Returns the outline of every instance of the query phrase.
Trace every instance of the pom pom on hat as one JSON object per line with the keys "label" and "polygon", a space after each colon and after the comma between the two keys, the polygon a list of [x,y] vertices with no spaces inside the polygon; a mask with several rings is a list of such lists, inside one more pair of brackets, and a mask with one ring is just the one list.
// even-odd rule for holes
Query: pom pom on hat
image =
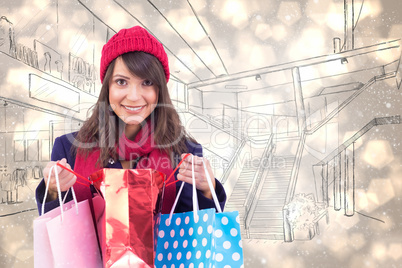
{"label": "pom pom on hat", "polygon": [[153,36],[147,31],[143,28],[139,26],[135,26],[128,29],[122,29],[117,33],[103,46],[101,58],[100,69],[100,77],[102,84],[107,69],[110,63],[116,58],[121,55],[125,53],[136,51],[142,51],[150,54],[156,57],[161,63],[163,67],[165,74],[166,80],[168,83],[170,74],[169,69],[168,62],[168,58],[162,44]]}

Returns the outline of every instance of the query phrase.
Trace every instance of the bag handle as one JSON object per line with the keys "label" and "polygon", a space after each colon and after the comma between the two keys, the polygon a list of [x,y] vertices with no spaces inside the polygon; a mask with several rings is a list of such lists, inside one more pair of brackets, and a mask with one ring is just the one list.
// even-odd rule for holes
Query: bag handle
{"label": "bag handle", "polygon": [[[193,202],[193,206],[194,218],[195,222],[198,222],[198,210],[199,210],[197,194],[195,181],[194,166],[194,157],[192,154],[192,184],[193,196],[192,194]],[[212,181],[206,166],[204,159],[202,159],[205,174],[206,174],[208,185],[210,189],[215,206],[219,213],[222,213],[222,210],[220,206],[219,201],[216,195],[215,190],[213,186]],[[177,195],[174,203],[171,209],[168,220],[168,225],[170,225],[173,214],[174,211],[181,194],[185,182],[182,182],[181,186]],[[188,156],[187,154],[186,157]]]}
{"label": "bag handle", "polygon": [[45,203],[47,197],[49,186],[49,185],[52,172],[53,170],[55,175],[56,180],[56,184],[58,193],[58,197],[61,211],[61,221],[63,221],[63,206],[67,196],[69,190],[71,189],[74,202],[75,202],[76,212],[78,215],[78,204],[75,193],[73,187],[70,188],[65,195],[64,199],[62,201],[61,194],[61,190],[58,173],[56,169],[56,165],[54,165],[50,168],[47,180],[44,198],[42,202],[41,215],[45,214],[44,213]]}
{"label": "bag handle", "polygon": [[204,159],[202,157],[203,168],[204,166],[204,171],[206,175],[208,184],[212,195],[215,206],[219,213],[222,213],[222,210],[214,188],[212,182],[212,180],[207,169]]}

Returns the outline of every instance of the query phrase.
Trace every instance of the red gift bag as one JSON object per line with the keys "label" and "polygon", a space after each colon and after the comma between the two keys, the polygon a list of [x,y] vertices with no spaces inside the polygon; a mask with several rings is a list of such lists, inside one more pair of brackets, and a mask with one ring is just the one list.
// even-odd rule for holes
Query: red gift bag
{"label": "red gift bag", "polygon": [[154,242],[157,232],[155,224],[160,211],[163,196],[164,182],[165,175],[157,171],[150,169],[103,169],[91,175],[91,179],[94,183],[95,187],[100,190],[105,200],[105,209],[98,225],[98,230],[103,256],[103,262],[105,267],[154,267],[154,261],[155,255]]}

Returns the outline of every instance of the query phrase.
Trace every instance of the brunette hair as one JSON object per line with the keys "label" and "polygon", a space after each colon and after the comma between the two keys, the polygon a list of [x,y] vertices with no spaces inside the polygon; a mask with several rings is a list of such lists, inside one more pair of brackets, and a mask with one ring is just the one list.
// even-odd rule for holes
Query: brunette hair
{"label": "brunette hair", "polygon": [[[120,56],[132,74],[144,79],[148,79],[154,83],[158,90],[158,103],[150,117],[155,120],[154,133],[154,140],[156,147],[165,152],[171,159],[172,165],[176,165],[178,157],[183,153],[187,152],[187,142],[196,143],[196,140],[187,133],[182,125],[178,114],[173,105],[168,91],[165,73],[161,63],[155,56],[141,51],[136,51],[123,54]],[[112,76],[116,59],[114,59],[108,67],[103,80],[102,88],[97,101],[93,108],[92,115],[85,122],[79,131],[76,137],[77,142],[73,148],[76,154],[78,148],[78,153],[83,154],[86,158],[93,149],[100,149],[100,157],[97,162],[98,167],[106,167],[110,158],[117,159],[116,145],[123,130],[124,124],[111,108],[109,101],[109,82]]]}

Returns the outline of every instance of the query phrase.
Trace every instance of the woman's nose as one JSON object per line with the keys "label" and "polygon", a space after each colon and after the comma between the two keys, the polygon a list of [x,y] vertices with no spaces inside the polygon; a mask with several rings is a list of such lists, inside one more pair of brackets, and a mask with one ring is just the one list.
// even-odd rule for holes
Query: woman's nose
{"label": "woman's nose", "polygon": [[140,95],[140,90],[138,86],[136,85],[131,86],[128,90],[127,97],[127,99],[134,101],[139,99],[141,94]]}

